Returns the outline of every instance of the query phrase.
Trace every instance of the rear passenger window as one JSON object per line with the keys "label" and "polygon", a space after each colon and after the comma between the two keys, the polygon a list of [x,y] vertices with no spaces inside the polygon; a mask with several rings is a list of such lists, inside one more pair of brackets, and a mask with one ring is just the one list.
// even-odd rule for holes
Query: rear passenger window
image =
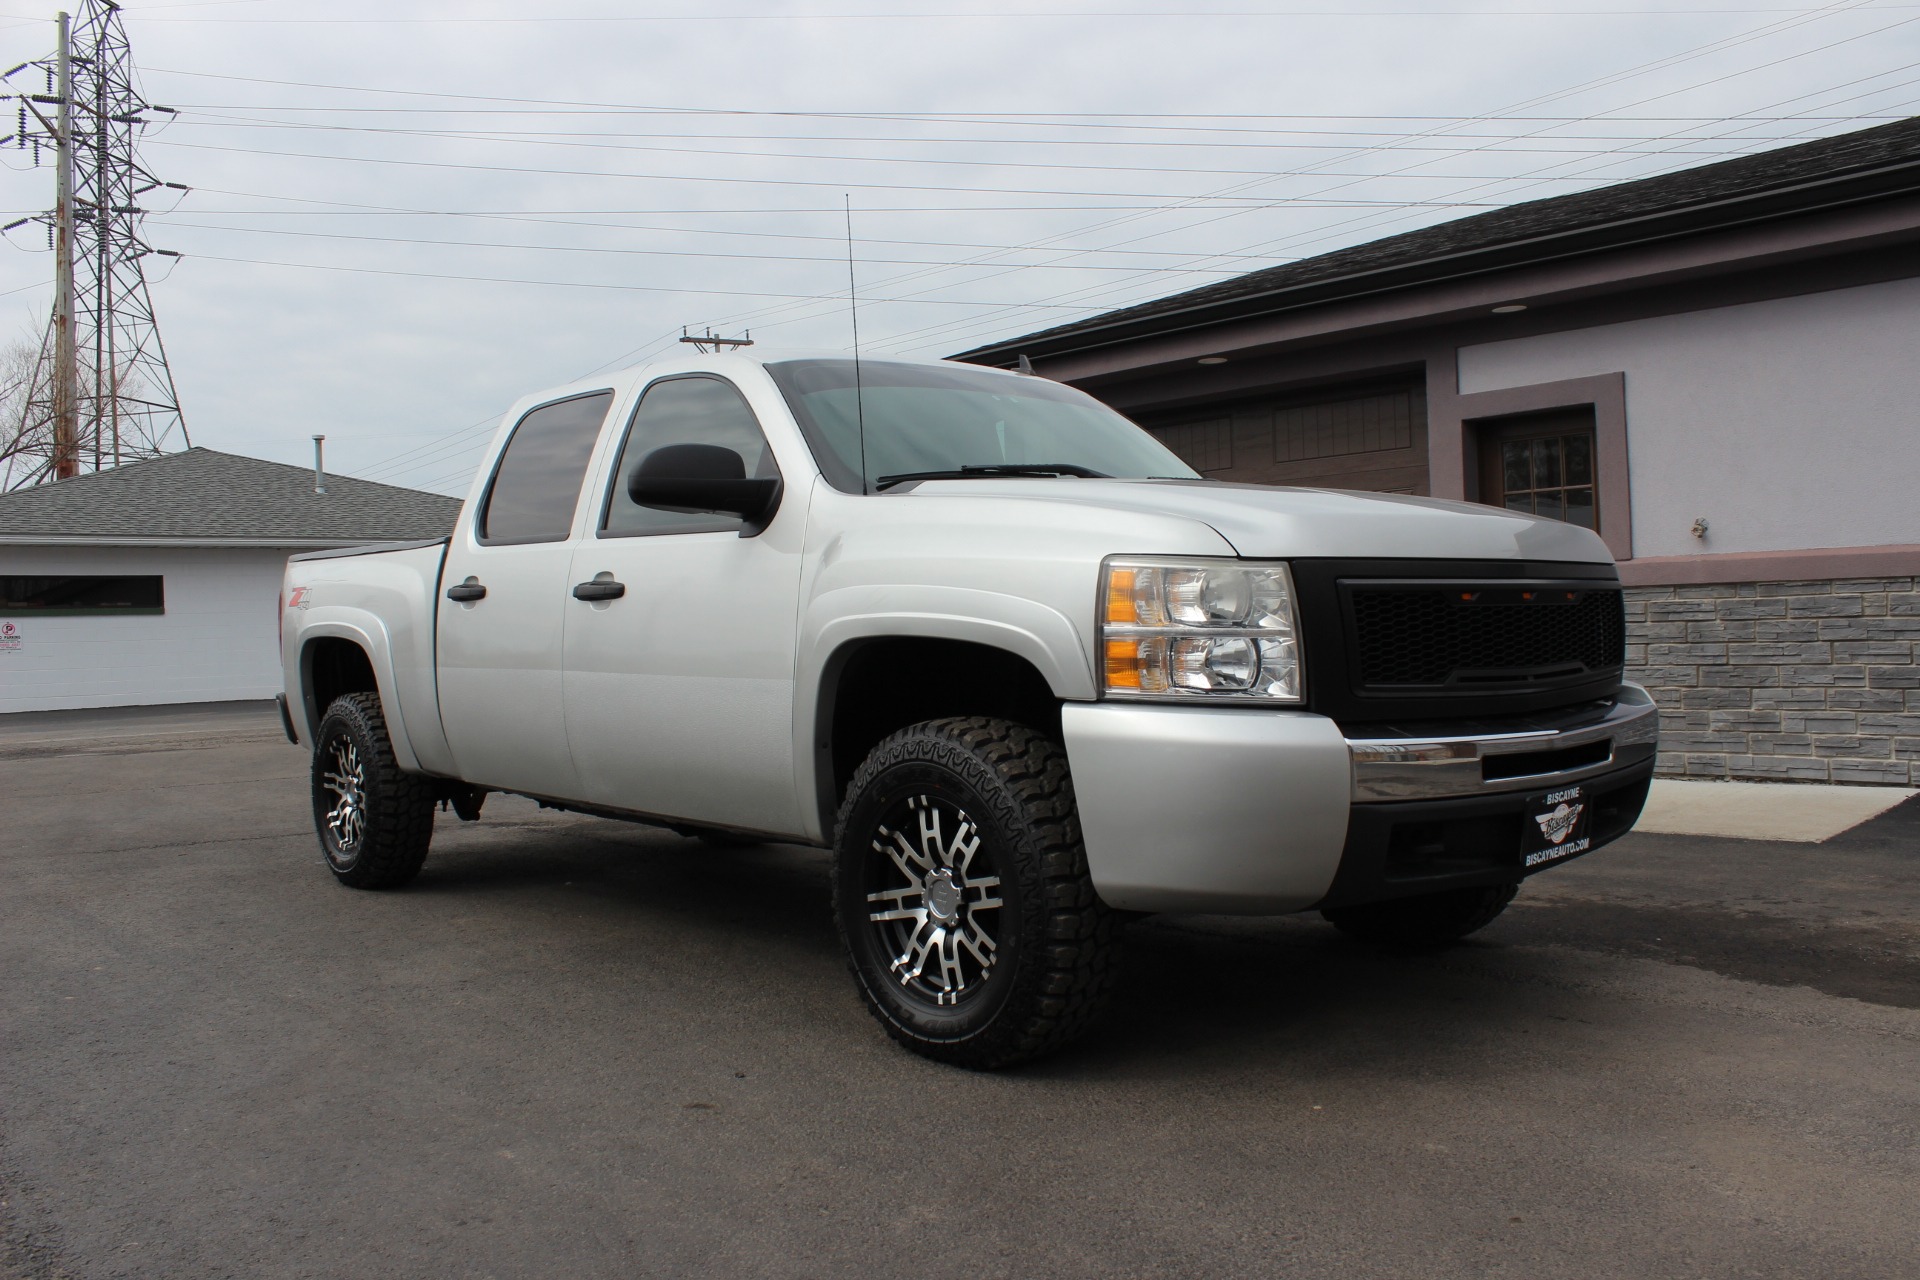
{"label": "rear passenger window", "polygon": [[742,523],[737,517],[707,513],[685,513],[642,507],[632,502],[627,490],[630,478],[648,453],[670,445],[696,443],[722,446],[740,454],[748,478],[777,478],[779,474],[753,412],[734,385],[709,375],[668,377],[649,386],[635,411],[613,479],[601,526],[601,536],[611,537],[738,530]]}
{"label": "rear passenger window", "polygon": [[568,537],[588,462],[614,395],[609,390],[541,406],[525,415],[515,429],[497,468],[480,516],[480,540],[489,543],[529,543],[563,541]]}

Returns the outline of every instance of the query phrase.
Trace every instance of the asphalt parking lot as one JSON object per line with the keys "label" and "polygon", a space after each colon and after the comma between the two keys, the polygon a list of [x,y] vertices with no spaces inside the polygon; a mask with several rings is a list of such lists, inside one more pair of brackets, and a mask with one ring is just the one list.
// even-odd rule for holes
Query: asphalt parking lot
{"label": "asphalt parking lot", "polygon": [[828,918],[824,854],[785,846],[727,850],[495,797],[479,825],[442,815],[435,855],[413,888],[383,895],[336,888],[310,832],[303,757],[258,707],[193,716],[18,718],[0,729],[0,967],[0,1276],[777,1276],[1910,1277],[1920,1252],[1920,800],[1821,846],[1641,834],[1532,882],[1509,913],[1473,942],[1431,957],[1376,955],[1311,919],[1157,918],[1132,925],[1120,1003],[1089,1041],[1048,1062],[990,1077],[939,1067],[893,1048],[858,1004]]}

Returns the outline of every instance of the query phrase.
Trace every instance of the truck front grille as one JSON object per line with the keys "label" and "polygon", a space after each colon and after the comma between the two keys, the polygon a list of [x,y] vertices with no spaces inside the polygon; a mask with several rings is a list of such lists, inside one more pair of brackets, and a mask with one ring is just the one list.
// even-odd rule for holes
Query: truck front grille
{"label": "truck front grille", "polygon": [[1354,644],[1353,681],[1355,693],[1542,689],[1622,670],[1625,631],[1621,590],[1589,581],[1427,581],[1342,582]]}

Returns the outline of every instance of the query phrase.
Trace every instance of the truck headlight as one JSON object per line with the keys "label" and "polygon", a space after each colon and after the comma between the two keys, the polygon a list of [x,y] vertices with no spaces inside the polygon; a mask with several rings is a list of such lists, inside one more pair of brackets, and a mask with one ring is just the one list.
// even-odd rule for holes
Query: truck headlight
{"label": "truck headlight", "polygon": [[1286,564],[1229,560],[1114,557],[1103,563],[1101,587],[1103,690],[1108,697],[1167,699],[1197,698],[1282,703],[1304,701],[1297,620],[1291,579]]}

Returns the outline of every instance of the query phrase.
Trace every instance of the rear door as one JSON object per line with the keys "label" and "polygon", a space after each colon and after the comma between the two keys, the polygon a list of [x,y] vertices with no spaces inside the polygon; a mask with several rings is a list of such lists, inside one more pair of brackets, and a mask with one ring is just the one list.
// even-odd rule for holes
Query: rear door
{"label": "rear door", "polygon": [[577,509],[590,459],[615,393],[606,389],[534,407],[516,425],[470,520],[464,518],[449,548],[438,608],[437,663],[442,721],[460,776],[468,782],[555,798],[579,798],[579,786],[567,740],[562,688],[563,631]]}
{"label": "rear door", "polygon": [[608,806],[710,824],[782,833],[800,831],[794,785],[793,739],[795,632],[806,493],[788,491],[767,529],[747,537],[736,517],[640,508],[627,497],[627,481],[647,453],[670,444],[700,443],[723,446],[741,454],[746,476],[781,476],[755,414],[734,384],[715,375],[666,376],[649,385],[634,412],[606,488],[596,495],[598,519],[573,552],[572,582],[618,584],[618,598],[568,601],[565,634],[567,727],[585,798]]}

